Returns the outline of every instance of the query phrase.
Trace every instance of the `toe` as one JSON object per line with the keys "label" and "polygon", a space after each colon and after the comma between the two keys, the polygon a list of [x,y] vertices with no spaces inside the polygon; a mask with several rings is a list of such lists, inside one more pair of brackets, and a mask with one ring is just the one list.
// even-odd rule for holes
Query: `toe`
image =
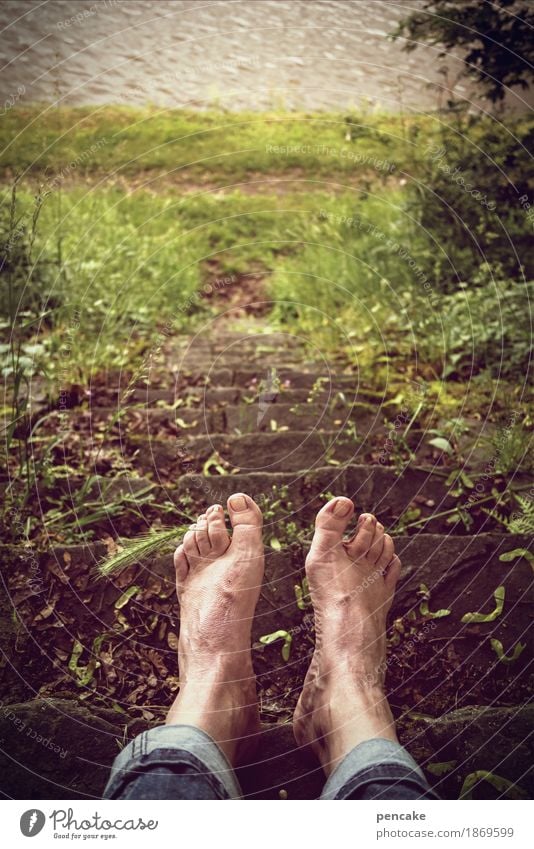
{"label": "toe", "polygon": [[211,554],[216,557],[221,556],[227,549],[230,543],[230,538],[227,531],[223,509],[221,505],[212,505],[207,512],[207,519],[208,531],[211,548]]}
{"label": "toe", "polygon": [[176,578],[177,584],[182,584],[185,580],[188,573],[189,567],[183,544],[175,550],[174,557],[174,563],[176,574]]}
{"label": "toe", "polygon": [[316,516],[315,525],[315,530],[311,548],[311,553],[316,552],[324,552],[331,549],[340,542],[354,511],[354,506],[351,500],[345,497],[338,497],[333,499],[322,508]]}
{"label": "toe", "polygon": [[384,545],[384,527],[380,522],[376,522],[375,531],[372,543],[370,547],[368,557],[371,563],[376,564],[382,553]]}
{"label": "toe", "polygon": [[211,548],[210,539],[208,531],[208,523],[205,513],[204,515],[199,516],[196,525],[195,536],[198,549],[201,556],[206,557],[211,554]]}
{"label": "toe", "polygon": [[394,553],[394,543],[392,539],[388,534],[384,534],[384,539],[382,551],[376,563],[377,567],[382,570],[385,570],[387,566],[391,563]]}
{"label": "toe", "polygon": [[401,562],[398,556],[394,555],[388,568],[387,569],[384,580],[387,588],[391,595],[392,596],[401,573]]}
{"label": "toe", "polygon": [[354,560],[366,557],[373,542],[376,524],[376,518],[371,514],[364,513],[359,517],[357,530],[352,539],[345,546],[348,554]]}
{"label": "toe", "polygon": [[[192,567],[197,560],[200,559],[200,554],[196,540],[196,530],[188,530],[184,537],[183,544],[183,548],[190,567]],[[196,525],[191,527],[196,528]]]}
{"label": "toe", "polygon": [[254,539],[256,541],[261,540],[261,533],[263,518],[260,509],[250,496],[242,493],[236,493],[229,497],[227,504],[229,515],[233,530],[232,543],[236,542],[238,545],[242,541]]}

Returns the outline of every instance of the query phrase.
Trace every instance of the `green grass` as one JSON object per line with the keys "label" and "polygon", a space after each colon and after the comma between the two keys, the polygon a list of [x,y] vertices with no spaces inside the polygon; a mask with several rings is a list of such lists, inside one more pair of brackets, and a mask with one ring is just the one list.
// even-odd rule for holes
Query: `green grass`
{"label": "green grass", "polygon": [[[518,368],[528,333],[528,290],[489,280],[487,286],[445,295],[425,269],[441,247],[413,220],[403,188],[371,194],[354,190],[335,195],[322,191],[281,195],[207,194],[189,196],[172,189],[162,196],[139,190],[131,194],[118,189],[87,190],[75,188],[45,198],[32,257],[47,271],[40,286],[45,295],[41,308],[53,313],[29,344],[34,362],[53,380],[61,370],[62,378],[84,383],[93,372],[138,364],[149,346],[161,341],[163,327],[186,333],[211,305],[198,294],[201,286],[218,280],[251,276],[250,290],[277,302],[272,319],[312,337],[330,351],[342,351],[367,364],[397,356],[422,360],[440,377],[457,364],[457,351],[467,360],[475,353],[484,366],[484,352],[490,345],[493,360],[499,364],[502,345],[508,349],[507,367],[518,344]],[[32,196],[27,192],[20,194],[22,220],[31,218]],[[60,356],[68,337],[69,356]],[[1,197],[3,210],[8,198]]]}
{"label": "green grass", "polygon": [[[172,204],[153,197],[130,197],[123,192],[109,191],[88,193],[78,189],[45,198],[32,255],[35,269],[28,289],[40,290],[43,321],[38,333],[40,349],[30,349],[51,379],[60,372],[65,380],[84,381],[91,372],[131,364],[167,321],[177,330],[186,327],[191,306],[195,306],[200,278],[199,265],[204,249],[201,241],[185,231]],[[22,224],[26,226],[32,215],[33,197],[27,192],[20,192],[18,211]],[[5,212],[7,200],[5,192],[1,198],[1,209]],[[26,282],[23,276],[20,281],[20,294]],[[20,315],[20,323],[24,318],[24,309]]]}
{"label": "green grass", "polygon": [[[53,193],[44,199],[31,258],[35,268],[29,285],[23,274],[18,288],[32,294],[34,313],[36,297],[41,314],[47,314],[35,337],[28,341],[33,365],[39,365],[52,380],[61,372],[63,379],[84,383],[93,372],[138,363],[148,345],[161,341],[162,327],[188,333],[196,319],[209,310],[209,303],[199,295],[200,286],[235,274],[266,277],[316,239],[322,210],[335,208],[338,201],[326,192],[289,194],[282,196],[249,196],[237,191],[221,196],[206,194],[186,197],[173,188],[162,196],[139,190],[132,194],[116,188],[87,190],[78,187]],[[35,201],[28,190],[19,190],[17,207],[20,226],[29,230]],[[7,189],[0,196],[0,214],[5,219],[9,201]],[[68,339],[68,357],[61,356]],[[342,202],[348,207],[352,201],[350,195]],[[25,313],[19,311],[22,323]]]}
{"label": "green grass", "polygon": [[334,113],[273,112],[269,113],[179,110],[114,106],[56,108],[49,105],[36,105],[25,108],[16,107],[7,112],[0,125],[0,170],[7,174],[22,172],[38,173],[50,182],[63,183],[96,174],[111,182],[119,176],[155,171],[177,180],[202,178],[218,186],[256,173],[261,174],[302,176],[305,180],[347,178],[358,181],[364,178],[385,182],[388,176],[415,171],[425,158],[425,152],[431,144],[454,144],[459,140],[483,159],[493,152],[484,146],[490,129],[495,140],[513,144],[515,135],[523,136],[529,118],[507,118],[507,127],[485,118],[457,128],[453,119],[439,114],[405,116],[369,111]]}
{"label": "green grass", "polygon": [[[442,238],[436,227],[428,233],[415,201],[419,189],[408,175],[432,186],[433,173],[427,152],[431,144],[446,144],[462,164],[465,149],[473,153],[484,137],[492,142],[484,153],[506,157],[508,129],[467,118],[463,125],[441,115],[411,117],[376,114],[232,113],[102,107],[33,107],[8,111],[0,128],[0,166],[5,178],[26,172],[20,210],[22,226],[29,230],[32,212],[31,186],[40,181],[46,194],[32,257],[38,263],[29,288],[43,311],[50,310],[36,342],[41,346],[41,361],[52,378],[59,368],[69,379],[85,381],[88,371],[133,364],[160,337],[163,324],[185,332],[210,305],[197,294],[201,285],[229,275],[251,275],[277,303],[275,319],[309,333],[332,350],[348,347],[356,356],[422,356],[439,375],[443,350],[467,347],[474,336],[489,344],[499,338],[499,327],[489,324],[500,311],[504,296],[489,273],[483,283],[491,297],[478,296],[466,306],[464,292],[454,292],[446,302],[440,274],[455,240]],[[508,340],[517,308],[514,289],[506,315]],[[516,119],[510,129],[526,135],[526,119]],[[70,357],[59,361],[65,335],[70,339]],[[238,189],[241,179],[252,181],[255,193]],[[0,199],[0,215],[6,215],[7,192]],[[521,340],[516,361],[521,366],[524,344]],[[270,178],[290,182],[275,187]],[[452,193],[466,200],[454,183]],[[517,225],[526,228],[525,215]]]}
{"label": "green grass", "polygon": [[305,247],[301,254],[278,265],[270,282],[270,291],[277,302],[276,315],[282,321],[295,324],[304,332],[318,334],[322,342],[331,348],[351,348],[356,354],[385,349],[393,336],[398,344],[410,336],[410,323],[407,317],[417,310],[428,309],[429,297],[439,300],[420,264],[422,255],[431,251],[431,241],[415,224],[408,211],[405,197],[399,189],[378,194],[327,198],[315,211]]}
{"label": "green grass", "polygon": [[[152,110],[118,106],[55,108],[43,106],[23,109],[14,108],[4,117],[0,129],[0,169],[39,171],[63,175],[63,180],[94,171],[104,172],[112,178],[115,171],[130,174],[145,170],[162,170],[176,177],[208,174],[218,184],[254,171],[279,174],[292,169],[302,170],[307,175],[353,175],[374,169],[386,174],[384,161],[405,160],[410,146],[405,143],[400,118],[363,114],[351,117],[338,114],[196,112],[184,110]],[[368,161],[374,156],[381,165]]]}
{"label": "green grass", "polygon": [[442,292],[439,279],[427,271],[443,247],[412,218],[409,204],[401,191],[390,191],[356,200],[348,195],[325,201],[309,230],[308,241],[297,255],[278,263],[269,282],[269,291],[276,302],[275,315],[278,320],[307,335],[331,352],[342,351],[354,361],[376,372],[380,364],[399,362],[409,363],[414,370],[426,367],[436,377],[472,375],[486,368],[496,377],[522,376],[527,364],[531,342],[531,305],[534,294],[534,283],[510,281],[499,275],[498,269],[481,267],[476,279],[452,293]]}

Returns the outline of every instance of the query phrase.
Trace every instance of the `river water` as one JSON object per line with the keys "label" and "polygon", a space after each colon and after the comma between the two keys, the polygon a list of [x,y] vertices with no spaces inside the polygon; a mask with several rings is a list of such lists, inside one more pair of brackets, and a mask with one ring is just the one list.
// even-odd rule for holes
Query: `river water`
{"label": "river water", "polygon": [[[448,82],[439,72],[437,49],[426,45],[409,54],[402,50],[402,42],[392,42],[388,37],[401,17],[422,6],[421,0],[394,3],[389,0],[234,0],[219,2],[185,0],[5,0],[0,5],[0,107],[35,101],[93,104],[107,102],[178,107],[242,109],[297,108],[306,110],[359,107],[414,111],[433,109],[447,96],[447,87],[456,77],[462,63],[451,58]],[[457,84],[456,95],[467,96],[467,89]]]}

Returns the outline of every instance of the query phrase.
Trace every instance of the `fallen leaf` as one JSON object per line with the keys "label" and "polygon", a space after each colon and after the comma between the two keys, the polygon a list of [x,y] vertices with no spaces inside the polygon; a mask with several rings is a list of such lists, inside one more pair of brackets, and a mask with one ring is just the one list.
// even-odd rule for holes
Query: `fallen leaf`
{"label": "fallen leaf", "polygon": [[178,647],[178,638],[175,633],[171,632],[169,632],[167,636],[167,641],[168,645],[172,650],[177,651]]}
{"label": "fallen leaf", "polygon": [[127,605],[132,598],[141,591],[141,587],[137,585],[133,585],[126,590],[117,600],[114,606],[117,611]]}

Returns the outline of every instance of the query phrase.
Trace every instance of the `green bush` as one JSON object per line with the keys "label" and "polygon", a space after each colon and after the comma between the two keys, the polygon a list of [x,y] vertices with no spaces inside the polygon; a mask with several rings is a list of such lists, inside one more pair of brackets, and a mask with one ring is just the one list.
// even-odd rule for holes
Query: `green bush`
{"label": "green bush", "polygon": [[444,377],[462,376],[466,377],[486,369],[494,377],[516,378],[523,379],[531,357],[532,337],[531,307],[534,294],[534,282],[522,283],[502,279],[482,283],[477,280],[473,286],[464,286],[459,291],[443,296],[438,309],[433,312],[421,313],[414,318],[414,330],[418,354],[421,359],[434,362]]}
{"label": "green bush", "polygon": [[530,196],[528,181],[531,166],[529,153],[534,141],[534,128],[525,120],[511,122],[509,130],[497,122],[475,117],[444,113],[445,128],[418,150],[413,166],[417,178],[410,188],[409,211],[441,248],[424,261],[427,272],[445,292],[452,292],[463,282],[471,283],[483,264],[494,267],[495,272],[513,280],[534,279],[534,257],[531,247],[531,234],[526,214],[519,201],[522,196]]}

